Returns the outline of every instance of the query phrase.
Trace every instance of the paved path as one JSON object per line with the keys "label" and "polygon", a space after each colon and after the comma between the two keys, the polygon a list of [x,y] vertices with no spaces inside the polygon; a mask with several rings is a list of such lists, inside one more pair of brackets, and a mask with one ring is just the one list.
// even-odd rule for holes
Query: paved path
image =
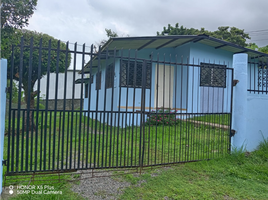
{"label": "paved path", "polygon": [[206,125],[217,128],[220,128],[225,130],[229,130],[230,128],[230,126],[219,124],[207,122],[193,120],[189,120],[186,119],[182,121],[185,121],[190,122],[195,124]]}

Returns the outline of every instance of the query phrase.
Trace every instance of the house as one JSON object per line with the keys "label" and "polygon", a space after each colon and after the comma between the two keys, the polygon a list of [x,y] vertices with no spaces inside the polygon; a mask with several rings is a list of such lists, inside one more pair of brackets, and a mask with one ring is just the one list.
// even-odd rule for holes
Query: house
{"label": "house", "polygon": [[141,113],[145,114],[161,108],[176,115],[176,118],[183,118],[193,115],[230,113],[232,104],[233,68],[232,70],[233,55],[239,53],[247,53],[252,59],[266,55],[262,53],[252,50],[227,42],[205,35],[189,36],[191,35],[173,36],[131,37],[111,38],[81,71],[84,74],[90,73],[90,77],[85,86],[84,111],[92,117],[111,125],[124,127],[131,125],[138,125],[147,120],[142,118]]}

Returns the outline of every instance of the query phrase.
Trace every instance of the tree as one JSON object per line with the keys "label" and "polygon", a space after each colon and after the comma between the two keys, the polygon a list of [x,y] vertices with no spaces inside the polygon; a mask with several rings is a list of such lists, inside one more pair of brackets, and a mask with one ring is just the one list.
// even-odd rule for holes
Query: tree
{"label": "tree", "polygon": [[35,8],[36,10],[37,0],[2,0],[1,7],[1,52],[0,57],[7,58],[10,56],[11,48],[10,50],[11,45],[18,41],[17,34],[15,34],[16,29],[21,28],[22,28],[28,25],[29,18],[33,15]]}
{"label": "tree", "polygon": [[268,54],[268,45],[266,45],[266,46],[258,48],[258,51]]}
{"label": "tree", "polygon": [[181,26],[180,27],[178,23],[176,23],[175,27],[174,27],[169,24],[168,23],[168,28],[164,27],[162,32],[161,33],[157,32],[157,35],[184,35],[196,35],[205,34],[216,38],[219,39],[233,43],[243,47],[247,46],[246,39],[250,39],[249,34],[247,34],[242,30],[235,27],[224,26],[222,27],[218,27],[218,30],[212,32],[202,28],[200,30],[192,28],[189,29],[185,27]]}
{"label": "tree", "polygon": [[[118,37],[118,34],[110,29],[107,29],[105,28],[106,35],[108,38],[109,39],[112,37]],[[98,46],[103,46],[108,40],[107,39],[103,39],[103,40],[95,45],[94,46],[94,50],[96,54],[98,52],[97,47]]]}
{"label": "tree", "polygon": [[[31,110],[35,108],[34,98],[38,93],[38,91],[34,91],[34,86],[37,80],[42,78],[47,72],[49,63],[50,65],[49,72],[52,73],[58,71],[59,73],[65,71],[66,66],[69,67],[71,60],[71,56],[69,53],[66,64],[66,53],[60,50],[59,57],[59,65],[57,70],[57,51],[55,50],[51,50],[50,57],[50,62],[48,63],[48,55],[49,53],[47,49],[42,49],[41,54],[41,58],[40,77],[38,74],[39,54],[39,43],[42,38],[42,47],[47,47],[51,41],[51,49],[57,49],[58,43],[61,50],[66,50],[66,46],[65,43],[61,42],[46,34],[40,33],[33,31],[22,29],[20,30],[18,29],[15,34],[16,34],[16,38],[20,38],[20,36],[23,36],[24,47],[23,52],[23,74],[20,73],[20,46],[17,45],[14,49],[14,60],[13,77],[8,77],[18,81],[21,77],[21,86],[24,91],[24,100],[26,104]],[[31,37],[33,41],[33,46],[38,48],[34,48],[32,52],[32,61],[30,64],[30,49]],[[11,64],[12,60],[11,55],[8,59],[8,74],[11,74]],[[35,125],[31,121],[32,117],[32,113],[31,111],[29,121],[30,119],[30,124]],[[28,70],[31,63],[32,65],[32,70]],[[28,99],[28,97],[31,105],[27,105]],[[29,79],[31,81],[29,84]],[[19,43],[20,41],[15,42]],[[28,78],[31,77],[31,79]]]}
{"label": "tree", "polygon": [[263,47],[259,47],[254,43],[249,43],[247,47],[247,48],[258,51],[264,53],[268,54],[268,45],[267,45]]}

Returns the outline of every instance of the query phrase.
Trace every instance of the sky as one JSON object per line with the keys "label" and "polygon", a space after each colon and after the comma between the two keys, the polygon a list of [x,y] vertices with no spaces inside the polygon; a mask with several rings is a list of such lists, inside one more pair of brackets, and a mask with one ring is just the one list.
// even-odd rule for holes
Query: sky
{"label": "sky", "polygon": [[242,29],[249,33],[252,39],[247,42],[255,42],[259,47],[268,45],[268,0],[169,0],[72,0],[38,0],[37,9],[29,21],[28,29],[48,34],[62,41],[68,41],[74,43],[90,45],[100,43],[101,40],[107,39],[106,35],[105,28],[117,32],[119,36],[155,36],[157,31],[161,32],[164,26],[170,24],[174,26],[178,23],[188,28],[195,28],[199,29],[203,27],[208,30],[215,31],[220,26],[233,26]]}

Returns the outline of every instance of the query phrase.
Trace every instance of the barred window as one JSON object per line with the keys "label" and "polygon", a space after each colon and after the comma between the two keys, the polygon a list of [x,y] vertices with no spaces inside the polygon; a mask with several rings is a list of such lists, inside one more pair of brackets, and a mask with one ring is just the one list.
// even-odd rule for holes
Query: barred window
{"label": "barred window", "polygon": [[[142,86],[142,79],[143,73],[142,69],[143,65],[143,62],[125,60],[121,60],[121,67],[120,86],[123,87],[128,87],[133,88],[131,87],[141,88]],[[145,73],[146,79],[146,88],[149,89],[151,88],[151,63],[147,63],[146,66],[146,75]],[[136,66],[135,64],[136,62]]]}
{"label": "barred window", "polygon": [[85,85],[85,98],[88,98],[89,88],[89,84],[87,82]]}
{"label": "barred window", "polygon": [[264,90],[268,89],[268,72],[267,65],[263,63],[260,63],[258,69],[258,86],[260,90],[266,89]]}
{"label": "barred window", "polygon": [[107,65],[106,72],[106,76],[105,80],[106,84],[106,88],[112,88],[114,83],[114,65],[113,63],[111,64],[108,66]]}
{"label": "barred window", "polygon": [[96,90],[100,90],[101,88],[101,72],[98,72],[96,75]]}
{"label": "barred window", "polygon": [[226,69],[226,65],[221,65],[206,63],[200,63],[201,67],[200,80],[200,86],[213,87],[226,87]]}

